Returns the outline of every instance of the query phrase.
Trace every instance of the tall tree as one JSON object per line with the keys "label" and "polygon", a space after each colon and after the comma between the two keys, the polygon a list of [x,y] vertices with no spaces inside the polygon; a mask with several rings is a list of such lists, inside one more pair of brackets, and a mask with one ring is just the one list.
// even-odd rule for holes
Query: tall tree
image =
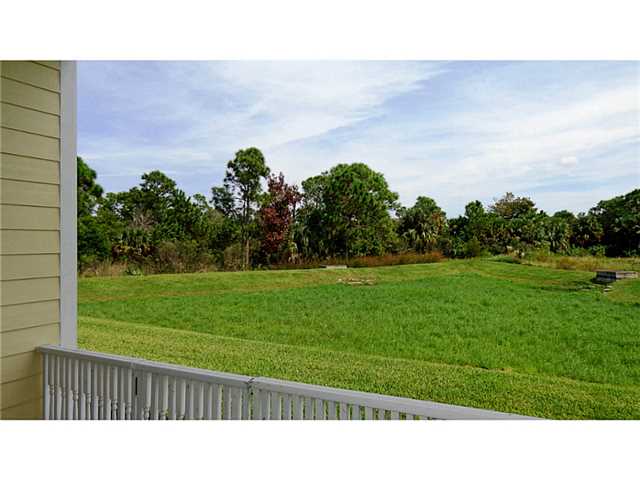
{"label": "tall tree", "polygon": [[279,176],[270,175],[267,182],[268,189],[266,198],[260,210],[259,215],[262,232],[261,247],[268,261],[280,256],[286,248],[292,254],[290,245],[292,226],[295,219],[296,208],[301,199],[301,195],[295,185],[290,185],[285,182],[284,174],[280,172]]}
{"label": "tall tree", "polygon": [[603,230],[602,242],[605,246],[607,255],[637,255],[640,251],[640,189],[636,189],[628,193],[606,200],[601,201],[588,213],[597,219]]}
{"label": "tall tree", "polygon": [[432,198],[420,196],[413,207],[401,209],[398,213],[399,218],[398,225],[398,232],[401,236],[413,250],[423,253],[434,249],[441,238],[445,235],[447,228],[447,224],[446,215]]}
{"label": "tall tree", "polygon": [[110,253],[110,244],[104,228],[96,218],[95,213],[103,195],[103,189],[97,182],[97,173],[87,165],[81,157],[77,157],[77,228],[78,236],[77,255],[80,268],[96,260],[101,260],[108,257]]}
{"label": "tall tree", "polygon": [[333,256],[348,256],[377,255],[389,250],[395,239],[394,225],[389,212],[398,208],[398,195],[390,190],[383,175],[372,170],[362,162],[352,164],[340,164],[318,177],[313,177],[302,183],[305,193],[305,205],[304,220],[312,232],[320,238],[314,240],[323,247],[323,253]]}
{"label": "tall tree", "polygon": [[255,228],[255,214],[262,192],[261,181],[269,175],[270,171],[266,165],[264,156],[260,150],[254,147],[237,151],[234,159],[228,162],[224,180],[223,187],[213,187],[212,192],[212,200],[216,208],[235,218],[239,225],[240,240],[243,249],[242,268],[246,269],[249,264],[250,250],[250,241]]}
{"label": "tall tree", "polygon": [[496,199],[493,204],[489,207],[489,211],[498,215],[506,220],[510,220],[519,216],[524,216],[529,213],[536,210],[534,202],[527,197],[516,197],[512,192],[507,192],[504,196],[499,199]]}

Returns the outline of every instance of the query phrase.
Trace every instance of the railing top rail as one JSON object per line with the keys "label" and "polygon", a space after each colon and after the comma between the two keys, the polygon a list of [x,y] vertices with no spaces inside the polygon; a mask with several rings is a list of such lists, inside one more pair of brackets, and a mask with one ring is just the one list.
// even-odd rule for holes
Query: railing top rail
{"label": "railing top rail", "polygon": [[37,347],[38,352],[63,356],[96,362],[127,368],[138,369],[148,372],[174,376],[180,378],[222,384],[222,383],[236,387],[246,387],[252,378],[248,376],[184,366],[146,360],[138,358],[110,354],[50,345]]}
{"label": "railing top rail", "polygon": [[246,387],[285,394],[289,394],[351,404],[380,409],[395,411],[437,419],[478,419],[487,420],[510,419],[536,419],[536,417],[530,417],[514,414],[407,398],[321,386],[264,377],[253,377],[145,360],[137,358],[49,345],[38,347],[39,352],[129,368],[192,380],[228,385],[234,387]]}
{"label": "railing top rail", "polygon": [[459,420],[470,419],[496,420],[501,419],[538,419],[534,417],[530,417],[514,414],[434,402],[393,396],[314,385],[268,378],[259,377],[254,379],[252,383],[254,388],[312,397],[318,397],[331,401],[357,404],[363,406],[403,412],[438,419],[455,419]]}

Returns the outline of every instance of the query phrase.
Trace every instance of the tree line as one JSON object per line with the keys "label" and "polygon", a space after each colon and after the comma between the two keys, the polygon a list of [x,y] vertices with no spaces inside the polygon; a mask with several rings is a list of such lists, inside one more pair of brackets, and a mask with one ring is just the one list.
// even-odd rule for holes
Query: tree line
{"label": "tree line", "polygon": [[363,163],[341,164],[303,181],[300,187],[286,182],[284,174],[272,174],[259,148],[240,149],[228,163],[222,184],[212,187],[209,198],[199,193],[189,197],[163,172],[153,171],[143,174],[139,185],[126,191],[105,193],[97,181],[97,174],[79,156],[77,162],[78,198],[78,257],[80,269],[85,269],[100,262],[119,262],[157,272],[190,271],[212,268],[233,270],[286,265],[297,265],[313,262],[390,254],[439,252],[448,257],[459,258],[508,253],[518,256],[532,250],[543,250],[559,254],[623,256],[640,255],[640,189],[599,203],[587,212],[576,214],[563,210],[550,215],[536,207],[532,199],[507,193],[487,206],[476,200],[466,205],[464,214],[450,219],[431,197],[419,196],[412,207],[402,206],[382,175]]}

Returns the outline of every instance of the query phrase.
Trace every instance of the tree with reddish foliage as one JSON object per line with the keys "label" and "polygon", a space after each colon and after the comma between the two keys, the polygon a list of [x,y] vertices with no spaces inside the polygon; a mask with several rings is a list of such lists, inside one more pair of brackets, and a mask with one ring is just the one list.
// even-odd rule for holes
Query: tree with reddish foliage
{"label": "tree with reddish foliage", "polygon": [[289,260],[294,253],[291,248],[291,229],[295,220],[295,214],[296,208],[301,199],[301,195],[296,185],[286,184],[283,172],[278,175],[270,175],[267,180],[268,190],[265,200],[259,213],[262,230],[261,248],[268,262],[279,261],[287,254],[285,260]]}

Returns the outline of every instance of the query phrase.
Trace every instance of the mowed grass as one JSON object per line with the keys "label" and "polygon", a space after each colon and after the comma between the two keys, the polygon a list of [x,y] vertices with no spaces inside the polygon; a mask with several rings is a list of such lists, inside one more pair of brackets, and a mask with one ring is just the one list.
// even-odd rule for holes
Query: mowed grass
{"label": "mowed grass", "polygon": [[640,418],[640,281],[617,282],[609,293],[590,282],[594,274],[483,260],[472,260],[368,269],[248,272],[81,279],[80,284],[80,343],[81,347],[237,373],[267,376],[553,418]]}

